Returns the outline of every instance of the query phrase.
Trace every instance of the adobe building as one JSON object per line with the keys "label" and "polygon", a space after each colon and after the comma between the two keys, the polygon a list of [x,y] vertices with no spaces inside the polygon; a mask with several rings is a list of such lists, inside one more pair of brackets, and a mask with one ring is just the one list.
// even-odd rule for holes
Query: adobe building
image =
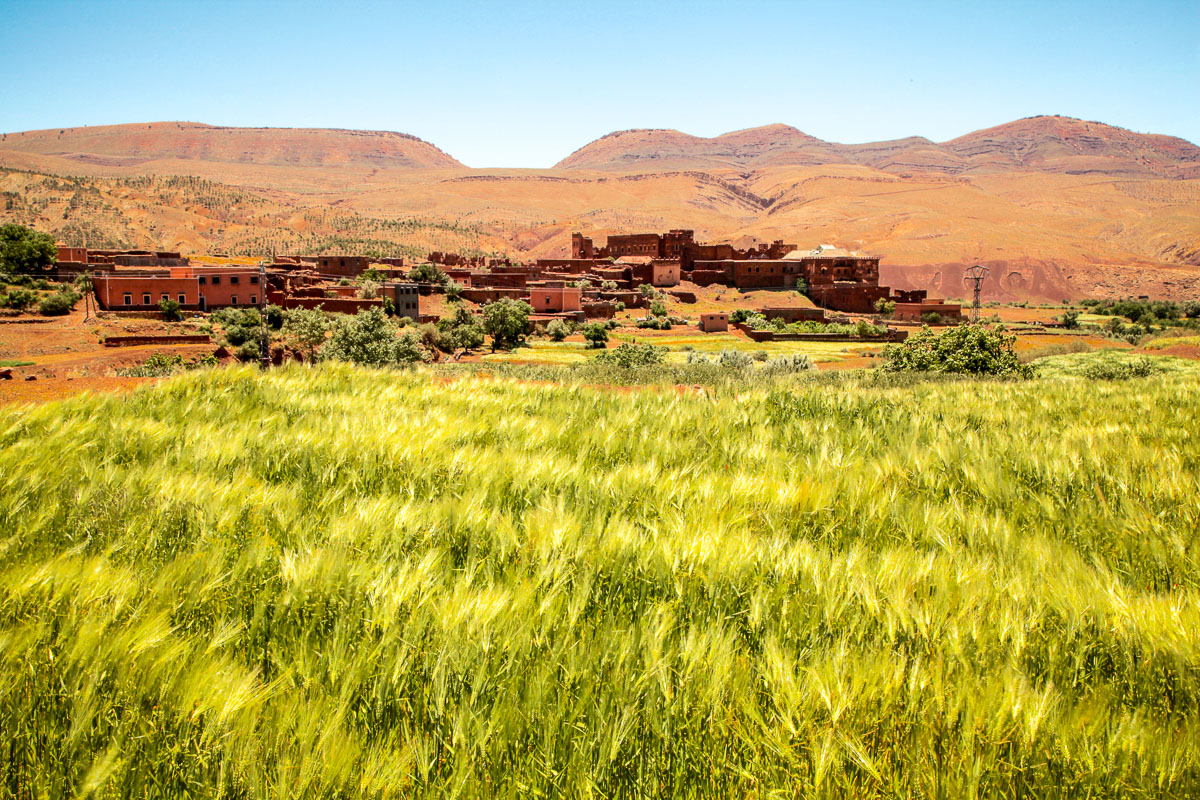
{"label": "adobe building", "polygon": [[260,283],[260,272],[256,267],[178,267],[157,271],[109,271],[92,277],[93,285],[99,307],[106,310],[156,310],[161,300],[176,300],[184,309],[201,311],[230,306],[258,306],[264,304],[265,288]]}
{"label": "adobe building", "polygon": [[529,290],[530,304],[537,314],[574,312],[581,310],[582,290],[577,287],[547,287],[535,287]]}
{"label": "adobe building", "polygon": [[316,270],[321,274],[353,278],[359,276],[370,267],[370,258],[365,256],[317,256]]}
{"label": "adobe building", "polygon": [[957,322],[962,320],[961,305],[957,304],[947,304],[941,299],[930,299],[923,302],[896,302],[893,314],[895,320],[921,322],[923,315],[933,313],[937,314],[946,322]]}
{"label": "adobe building", "polygon": [[714,332],[727,331],[729,327],[729,317],[728,313],[723,312],[701,313],[698,328],[704,332]]}

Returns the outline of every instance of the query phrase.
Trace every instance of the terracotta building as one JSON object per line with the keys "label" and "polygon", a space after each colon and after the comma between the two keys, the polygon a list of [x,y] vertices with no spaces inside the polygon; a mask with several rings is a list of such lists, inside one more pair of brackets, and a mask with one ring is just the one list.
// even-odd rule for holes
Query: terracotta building
{"label": "terracotta building", "polygon": [[530,289],[530,303],[536,313],[560,313],[581,311],[582,289],[575,287],[563,287],[538,287]]}
{"label": "terracotta building", "polygon": [[227,306],[256,306],[264,304],[265,288],[260,285],[260,271],[255,267],[176,267],[168,270],[156,271],[126,271],[116,270],[94,276],[92,280],[98,304],[102,309],[150,310],[157,309],[159,302],[165,299],[175,300],[185,309],[202,311]]}

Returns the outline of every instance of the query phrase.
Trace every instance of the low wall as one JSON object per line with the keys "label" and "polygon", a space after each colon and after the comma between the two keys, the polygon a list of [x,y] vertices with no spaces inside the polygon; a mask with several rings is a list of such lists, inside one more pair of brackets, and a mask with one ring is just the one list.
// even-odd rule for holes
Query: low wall
{"label": "low wall", "polygon": [[161,344],[206,344],[211,342],[210,335],[130,335],[126,336],[109,336],[104,339],[103,345],[107,347],[116,347]]}
{"label": "low wall", "polygon": [[311,309],[320,308],[326,312],[356,314],[361,310],[382,306],[382,299],[306,297],[289,296],[284,299],[282,305],[284,309],[300,308]]}

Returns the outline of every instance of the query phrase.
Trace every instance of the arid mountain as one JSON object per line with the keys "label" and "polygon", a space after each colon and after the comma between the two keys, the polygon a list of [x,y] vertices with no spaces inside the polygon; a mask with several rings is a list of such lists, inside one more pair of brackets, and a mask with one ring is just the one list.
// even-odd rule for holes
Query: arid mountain
{"label": "arid mountain", "polygon": [[415,137],[396,132],[290,128],[228,128],[188,122],[161,122],[120,125],[57,129],[5,134],[0,139],[0,149],[54,156],[86,164],[105,166],[136,166],[156,161],[176,160],[301,167],[341,167],[361,164],[377,168],[440,169],[463,167],[461,163],[434,146]]}
{"label": "arid mountain", "polygon": [[938,144],[918,137],[861,145],[824,143],[787,126],[767,126],[704,140],[674,131],[636,131],[610,135],[578,151],[553,170],[468,169],[432,146],[399,134],[275,129],[240,130],[176,123],[11,134],[0,145],[0,218],[36,226],[71,244],[144,247],[249,256],[292,251],[419,255],[429,249],[535,258],[567,255],[573,229],[602,240],[607,234],[692,228],[700,241],[748,244],[779,239],[805,246],[831,242],[879,254],[888,281],[960,297],[963,264],[986,262],[994,268],[985,297],[1038,300],[1136,294],[1182,298],[1200,298],[1200,185],[1198,149],[1186,141],[1060,118],[1031,118]]}
{"label": "arid mountain", "polygon": [[918,136],[886,142],[847,145],[824,142],[783,124],[728,133],[708,140],[671,130],[638,130],[612,133],[581,148],[555,166],[562,168],[630,171],[722,168],[743,170],[790,165],[854,164],[891,172],[932,171],[951,173],[1029,171],[1170,178],[1200,177],[1200,147],[1176,137],[1135,133],[1121,128],[1063,117],[1046,116],[1029,118],[979,131],[939,144]]}

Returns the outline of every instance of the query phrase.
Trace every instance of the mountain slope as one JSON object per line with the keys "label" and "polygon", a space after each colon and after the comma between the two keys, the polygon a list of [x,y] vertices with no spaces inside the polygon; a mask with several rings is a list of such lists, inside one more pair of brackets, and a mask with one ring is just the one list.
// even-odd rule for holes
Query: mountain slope
{"label": "mountain slope", "polygon": [[640,130],[615,132],[584,146],[555,166],[567,169],[623,170],[752,169],[823,164],[854,164],[891,172],[934,171],[949,173],[1027,171],[1151,178],[1200,178],[1200,147],[1177,137],[1136,133],[1117,127],[1063,117],[1033,117],[982,130],[940,144],[921,137],[852,145],[825,142],[785,125],[773,125],[734,132],[711,138],[696,137],[673,130]]}
{"label": "mountain slope", "polygon": [[433,145],[406,134],[382,131],[288,128],[228,128],[188,122],[161,122],[45,130],[6,134],[0,137],[0,149],[60,157],[85,164],[116,167],[137,165],[152,161],[175,160],[298,167],[339,167],[361,165],[379,168],[429,169],[463,168],[462,164]]}

